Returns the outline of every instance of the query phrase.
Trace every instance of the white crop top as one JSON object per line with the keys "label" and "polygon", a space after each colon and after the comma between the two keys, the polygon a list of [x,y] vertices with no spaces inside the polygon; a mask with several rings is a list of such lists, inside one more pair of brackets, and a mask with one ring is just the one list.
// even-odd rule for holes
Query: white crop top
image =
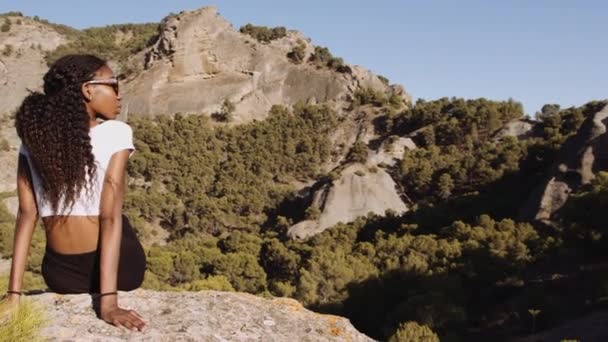
{"label": "white crop top", "polygon": [[[31,161],[26,147],[22,144],[20,147],[19,153],[24,155],[27,159],[31,172],[33,185],[39,213],[40,217],[56,215],[87,216],[95,216],[99,215],[100,207],[100,201],[102,186],[108,164],[112,155],[116,152],[126,149],[132,150],[129,157],[134,153],[133,136],[131,127],[122,121],[112,120],[102,122],[90,129],[89,134],[91,139],[92,151],[97,168],[95,181],[92,187],[92,197],[87,196],[86,189],[83,188],[80,194],[75,200],[74,205],[70,213],[69,208],[63,208],[63,196],[59,203],[58,213],[53,213],[50,204],[42,200],[42,187],[40,178]],[[88,173],[85,178],[89,181]]]}

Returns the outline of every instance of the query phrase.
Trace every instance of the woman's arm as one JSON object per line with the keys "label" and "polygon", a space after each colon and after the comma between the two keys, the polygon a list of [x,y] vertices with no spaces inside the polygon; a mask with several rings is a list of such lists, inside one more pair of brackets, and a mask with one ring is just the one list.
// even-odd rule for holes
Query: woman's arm
{"label": "woman's arm", "polygon": [[[124,200],[126,173],[126,167],[130,152],[129,150],[122,150],[113,154],[109,162],[106,172],[101,194],[100,215],[100,294],[117,292],[117,278],[122,232],[122,208]],[[108,322],[118,326],[122,326],[132,329],[143,329],[145,323],[137,313],[131,310],[119,309],[116,295],[108,295],[100,297],[100,304],[101,318]]]}
{"label": "woman's arm", "polygon": [[[29,164],[25,156],[19,153],[17,176],[17,186],[19,206],[18,210],[14,235],[12,263],[9,282],[8,286],[8,290],[15,291],[21,291],[23,278],[32,237],[38,218],[38,213]],[[9,299],[17,301],[20,295],[13,294],[9,294]]]}

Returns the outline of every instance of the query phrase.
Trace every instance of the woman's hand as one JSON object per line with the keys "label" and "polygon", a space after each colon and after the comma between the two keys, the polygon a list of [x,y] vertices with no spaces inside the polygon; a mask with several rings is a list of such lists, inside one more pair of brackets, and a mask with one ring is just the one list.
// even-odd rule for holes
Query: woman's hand
{"label": "woman's hand", "polygon": [[6,294],[6,297],[3,299],[7,302],[12,305],[18,305],[20,302],[20,298],[21,296],[22,295],[9,293],[10,294]]}
{"label": "woman's hand", "polygon": [[4,321],[8,317],[12,315],[18,308],[20,301],[20,296],[16,294],[6,294],[0,298],[0,321]]}
{"label": "woman's hand", "polygon": [[133,310],[124,310],[115,305],[115,307],[101,310],[101,318],[105,321],[118,327],[124,327],[131,330],[136,331],[143,331],[146,324],[144,320],[138,313]]}

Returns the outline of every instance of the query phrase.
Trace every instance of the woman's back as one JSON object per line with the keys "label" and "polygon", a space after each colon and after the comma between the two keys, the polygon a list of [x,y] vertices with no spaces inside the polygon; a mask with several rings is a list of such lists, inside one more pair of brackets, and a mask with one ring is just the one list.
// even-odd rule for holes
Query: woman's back
{"label": "woman's back", "polygon": [[92,182],[87,176],[87,181],[90,186],[89,193],[83,188],[71,209],[61,208],[57,212],[53,212],[51,206],[43,200],[41,179],[33,165],[26,147],[22,145],[19,153],[24,156],[30,170],[33,188],[35,193],[39,213],[42,218],[47,235],[48,246],[57,252],[67,254],[83,253],[95,250],[98,244],[100,198],[106,170],[111,157],[115,152],[127,149],[134,151],[132,140],[132,130],[126,123],[115,120],[108,120],[91,127],[89,134],[91,141],[92,151],[97,168],[96,175]]}

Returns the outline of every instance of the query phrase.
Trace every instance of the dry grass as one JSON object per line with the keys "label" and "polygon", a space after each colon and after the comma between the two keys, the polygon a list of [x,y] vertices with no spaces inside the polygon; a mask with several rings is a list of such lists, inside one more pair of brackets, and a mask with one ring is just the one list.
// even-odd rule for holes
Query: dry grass
{"label": "dry grass", "polygon": [[22,341],[34,342],[46,340],[39,335],[43,326],[48,322],[43,308],[38,304],[27,298],[22,298],[19,305],[13,305],[6,301],[0,301],[0,342],[17,342]]}

